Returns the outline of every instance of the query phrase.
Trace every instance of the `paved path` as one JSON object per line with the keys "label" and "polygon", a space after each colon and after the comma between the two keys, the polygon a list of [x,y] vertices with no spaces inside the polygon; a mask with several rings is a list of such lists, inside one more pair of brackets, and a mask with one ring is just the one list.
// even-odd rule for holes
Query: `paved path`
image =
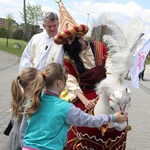
{"label": "paved path", "polygon": [[0,50],[0,150],[3,150],[4,144],[7,137],[3,134],[3,132],[8,123],[9,119],[11,118],[10,107],[10,100],[11,98],[10,93],[10,89],[11,83],[13,78],[17,75],[18,71],[19,58],[16,56]]}
{"label": "paved path", "polygon": [[[127,146],[126,150],[149,150],[150,148],[150,108],[150,65],[146,65],[145,77],[146,81],[140,81],[140,88],[136,89],[131,86],[132,94],[132,105],[130,109],[129,110],[129,123],[132,127],[132,130],[128,132]],[[8,123],[11,116],[11,114],[9,110],[10,108],[10,98],[11,100],[10,93],[10,88],[12,80],[18,73],[19,59],[19,58],[14,55],[12,55],[2,51],[0,51],[0,150],[4,150],[3,149],[7,136],[4,135],[3,132]]]}
{"label": "paved path", "polygon": [[150,65],[148,65],[146,66],[145,75],[145,81],[140,81],[140,88],[136,89],[137,88],[132,88],[132,105],[130,109],[129,110],[129,123],[132,127],[132,130],[128,132],[127,149],[128,150],[150,150],[150,118],[149,120],[150,112]]}

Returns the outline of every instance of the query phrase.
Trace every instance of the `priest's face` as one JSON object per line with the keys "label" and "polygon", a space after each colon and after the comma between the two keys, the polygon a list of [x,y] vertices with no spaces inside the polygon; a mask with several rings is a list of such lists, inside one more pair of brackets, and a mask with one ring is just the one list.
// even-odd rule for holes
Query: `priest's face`
{"label": "priest's face", "polygon": [[43,26],[47,33],[50,37],[54,37],[58,32],[58,29],[59,25],[58,20],[46,20],[45,24],[43,24]]}

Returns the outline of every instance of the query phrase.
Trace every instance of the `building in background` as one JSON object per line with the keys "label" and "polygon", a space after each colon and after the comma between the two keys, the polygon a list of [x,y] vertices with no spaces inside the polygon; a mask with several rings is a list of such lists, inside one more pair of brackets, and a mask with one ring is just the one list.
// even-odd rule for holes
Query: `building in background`
{"label": "building in background", "polygon": [[[32,25],[28,24],[29,32],[29,38],[30,38],[35,34],[39,33],[43,31],[43,29],[41,29],[39,25]],[[14,19],[13,21],[13,25],[12,32],[16,31],[17,30],[22,30],[24,35],[26,34],[26,31],[25,24],[23,23],[19,25]],[[6,18],[0,18],[0,28],[4,28],[7,29],[8,27],[8,23]]]}

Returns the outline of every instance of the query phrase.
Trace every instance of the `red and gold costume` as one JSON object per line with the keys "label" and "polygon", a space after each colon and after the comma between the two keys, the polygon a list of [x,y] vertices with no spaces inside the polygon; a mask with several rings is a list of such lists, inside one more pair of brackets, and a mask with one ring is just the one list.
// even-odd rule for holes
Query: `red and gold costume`
{"label": "red and gold costume", "polygon": [[[67,56],[64,59],[64,63],[67,68],[68,68],[69,72],[67,83],[66,87],[67,87],[68,94],[70,102],[74,103],[76,107],[83,109],[81,110],[85,110],[85,107],[82,102],[78,99],[77,98],[75,92],[76,90],[80,90],[89,100],[91,100],[97,97],[96,93],[94,89],[96,85],[96,83],[98,83],[107,76],[105,74],[105,69],[104,67],[107,56],[107,52],[106,48],[104,44],[100,42],[94,41],[89,44],[87,49],[79,55],[83,63],[84,67],[87,70],[83,72],[82,73],[82,69],[78,65]],[[101,135],[101,131],[97,128],[77,127],[71,126],[68,133],[68,140],[65,148],[63,149],[68,150],[66,149],[73,150],[85,149],[96,150],[123,150],[125,149],[126,141],[126,131],[120,131],[122,132],[117,131],[113,128],[111,129],[107,129],[104,136]]]}
{"label": "red and gold costume", "polygon": [[[71,102],[75,104],[75,106],[85,110],[85,107],[81,101],[77,98],[76,93],[77,90],[85,95],[87,99],[91,100],[97,97],[96,93],[94,89],[95,89],[96,84],[106,77],[104,65],[107,57],[107,53],[106,48],[104,44],[100,42],[95,41],[88,43],[87,49],[83,51],[79,54],[80,59],[74,61],[69,58],[69,56],[65,56],[64,61],[65,66],[68,68],[69,72],[68,79],[66,85],[68,95],[64,95],[65,92],[62,93],[63,97],[67,98]],[[68,140],[66,144],[65,150],[87,150],[85,149],[92,150],[124,150],[126,143],[126,131],[121,132],[117,131],[113,128],[106,131],[104,136],[102,136],[101,131],[97,128],[91,128],[79,127],[71,126],[68,133]],[[61,0],[57,1],[59,7],[60,19],[60,32],[56,35],[54,39],[55,43],[59,45],[66,43],[66,39],[74,35],[83,36],[88,32],[88,26],[81,24],[77,24],[70,15]]]}

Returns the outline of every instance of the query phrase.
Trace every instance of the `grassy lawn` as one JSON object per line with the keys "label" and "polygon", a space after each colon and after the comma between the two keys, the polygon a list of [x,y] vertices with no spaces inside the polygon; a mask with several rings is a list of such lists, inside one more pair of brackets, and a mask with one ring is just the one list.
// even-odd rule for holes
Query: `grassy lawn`
{"label": "grassy lawn", "polygon": [[150,60],[148,60],[147,59],[146,64],[150,64]]}
{"label": "grassy lawn", "polygon": [[[0,38],[0,50],[3,50],[16,55],[20,57],[21,56],[23,51],[27,44],[28,43],[22,40],[10,39],[8,39],[8,48],[6,45],[7,40],[6,42],[7,39],[5,38]],[[21,49],[15,48],[14,47],[15,42],[16,43],[20,43],[21,45]]]}

